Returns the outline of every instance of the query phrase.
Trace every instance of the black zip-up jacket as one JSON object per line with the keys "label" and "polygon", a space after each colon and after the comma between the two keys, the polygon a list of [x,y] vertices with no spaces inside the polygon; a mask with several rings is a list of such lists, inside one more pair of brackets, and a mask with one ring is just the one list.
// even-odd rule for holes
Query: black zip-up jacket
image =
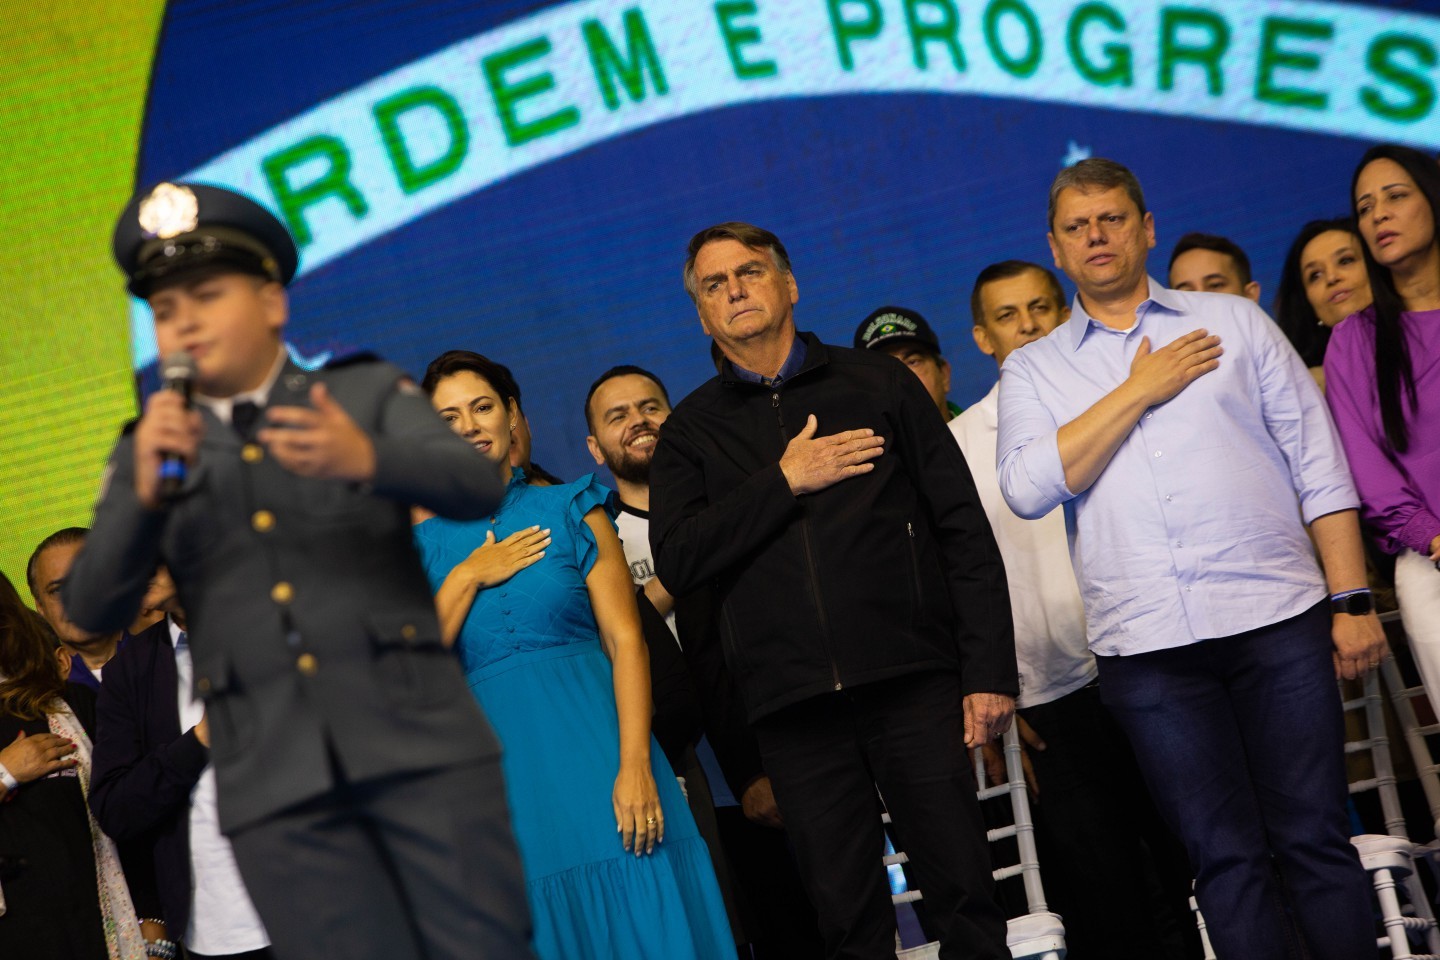
{"label": "black zip-up jacket", "polygon": [[[680,403],[663,426],[651,470],[651,538],[658,579],[676,596],[713,583],[720,599],[720,632],[728,665],[753,721],[788,705],[831,691],[920,671],[960,671],[962,692],[1018,693],[1018,677],[1007,586],[1001,558],[964,457],[916,376],[889,356],[823,345],[813,334],[801,333],[808,351],[800,370],[777,389],[741,380],[730,363]],[[869,427],[886,440],[874,470],[798,498],[791,493],[778,462],[811,413],[818,417],[818,437]]]}

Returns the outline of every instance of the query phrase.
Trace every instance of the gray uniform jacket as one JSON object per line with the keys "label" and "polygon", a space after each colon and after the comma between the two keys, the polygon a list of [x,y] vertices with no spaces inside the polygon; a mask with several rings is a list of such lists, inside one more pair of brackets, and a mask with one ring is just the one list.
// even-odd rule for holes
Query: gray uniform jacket
{"label": "gray uniform jacket", "polygon": [[144,510],[134,493],[132,440],[127,429],[113,452],[90,534],[63,589],[66,610],[76,623],[96,631],[118,630],[130,622],[158,560],[169,565],[187,615],[197,693],[206,699],[222,827],[227,833],[333,788],[336,764],[352,782],[497,757],[500,745],[470,694],[454,657],[442,645],[432,594],[412,542],[409,506],[414,503],[453,518],[488,516],[504,491],[473,449],[450,431],[413,387],[400,387],[400,369],[367,359],[309,373],[287,362],[268,404],[308,406],[309,387],[318,380],[373,439],[376,456],[375,478],[367,485],[300,477],[283,469],[258,445],[248,443],[204,409],[205,436],[178,501],[163,511]]}

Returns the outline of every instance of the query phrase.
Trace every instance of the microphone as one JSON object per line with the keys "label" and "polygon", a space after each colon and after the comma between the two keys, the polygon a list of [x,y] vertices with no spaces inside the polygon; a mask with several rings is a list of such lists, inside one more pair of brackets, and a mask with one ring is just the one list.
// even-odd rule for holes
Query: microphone
{"label": "microphone", "polygon": [[[193,382],[196,372],[195,360],[187,351],[179,350],[166,356],[161,366],[161,375],[164,389],[179,393],[186,409],[190,409]],[[164,500],[172,500],[178,496],[187,476],[187,464],[181,456],[165,452],[159,470],[160,495]]]}

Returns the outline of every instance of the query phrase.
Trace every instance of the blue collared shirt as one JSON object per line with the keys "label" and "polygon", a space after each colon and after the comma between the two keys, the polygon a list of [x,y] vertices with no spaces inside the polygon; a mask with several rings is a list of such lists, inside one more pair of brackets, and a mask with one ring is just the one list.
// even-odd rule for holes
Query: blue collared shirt
{"label": "blue collared shirt", "polygon": [[774,378],[766,377],[731,363],[737,377],[748,382],[760,384],[769,387],[780,385],[799,371],[807,355],[807,349],[804,341],[797,333],[785,362]]}
{"label": "blue collared shirt", "polygon": [[[67,677],[68,682],[79,684],[87,687],[98,693],[101,687],[101,679],[95,676],[79,653],[71,655],[69,675]],[[115,655],[124,647],[129,638],[129,633],[127,632],[121,636],[116,645]]]}
{"label": "blue collared shirt", "polygon": [[[1003,495],[1016,514],[1034,519],[1064,505],[1072,560],[1084,601],[1091,650],[1104,656],[1142,653],[1245,632],[1296,615],[1323,598],[1326,587],[1302,522],[1359,506],[1348,466],[1321,394],[1303,363],[1271,319],[1249,300],[1236,296],[1167,290],[1150,278],[1148,298],[1137,307],[1137,323],[1128,331],[1112,330],[1089,316],[1076,297],[1069,322],[1007,357],[1001,374],[997,472]],[[1144,414],[1092,486],[1078,497],[1067,488],[1057,443],[1058,428],[1075,419],[1125,380],[1142,337],[1149,337],[1152,350],[1160,350],[1180,336],[1200,327],[1220,336],[1224,351],[1219,367]]]}

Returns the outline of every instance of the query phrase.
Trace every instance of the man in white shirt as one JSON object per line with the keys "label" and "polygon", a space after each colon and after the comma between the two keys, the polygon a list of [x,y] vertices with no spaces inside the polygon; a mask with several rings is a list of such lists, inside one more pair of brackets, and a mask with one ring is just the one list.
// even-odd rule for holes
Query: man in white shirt
{"label": "man in white shirt", "polygon": [[[1187,910],[1191,873],[1183,849],[1164,826],[1151,803],[1127,740],[1100,702],[1095,660],[1088,648],[1083,604],[1071,565],[1063,515],[1056,511],[1036,521],[1019,518],[1005,503],[996,478],[999,382],[987,395],[948,424],[966,458],[1005,564],[1014,620],[1020,684],[1016,715],[1032,768],[1036,826],[1042,845],[1042,869],[1047,889],[1065,917],[1068,943],[1075,955],[1126,958],[1182,957],[1200,944]],[[977,276],[971,297],[976,347],[1002,365],[1011,354],[1067,321],[1070,312],[1057,277],[1040,265],[1012,259],[985,267]],[[1164,892],[1156,892],[1145,868],[1146,846],[1150,850]]]}
{"label": "man in white shirt", "polygon": [[1068,323],[1009,357],[1001,375],[997,455],[1001,491],[1014,512],[1033,519],[1063,509],[1105,703],[1132,743],[1155,803],[1185,845],[1195,870],[1195,894],[1220,957],[1287,958],[1298,937],[1314,960],[1351,960],[1374,951],[1373,894],[1349,836],[1338,676],[1353,678],[1380,663],[1386,647],[1366,582],[1354,484],[1327,408],[1304,364],[1270,318],[1243,296],[1165,289],[1146,272],[1157,226],[1132,171],[1098,156],[1059,171],[1048,195],[1048,241],[1056,263],[1079,288]]}
{"label": "man in white shirt", "polygon": [[190,958],[219,957],[270,960],[269,939],[241,879],[229,841],[220,833],[216,803],[216,777],[209,760],[209,736],[204,703],[193,694],[193,668],[183,612],[172,602],[164,618],[137,634],[111,662],[97,708],[99,731],[95,746],[91,803],[97,820],[111,837],[151,848],[157,888],[169,938],[182,942]]}

